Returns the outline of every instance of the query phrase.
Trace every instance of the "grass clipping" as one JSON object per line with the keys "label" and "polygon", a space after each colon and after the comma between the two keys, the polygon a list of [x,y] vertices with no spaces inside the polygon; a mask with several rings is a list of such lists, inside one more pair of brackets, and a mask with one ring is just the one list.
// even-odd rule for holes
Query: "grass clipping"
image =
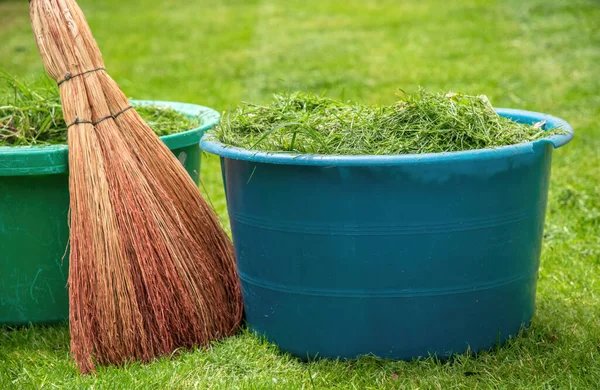
{"label": "grass clipping", "polygon": [[[42,146],[67,143],[67,125],[63,117],[63,113],[58,89],[55,84],[44,83],[37,86],[23,82],[7,74],[2,74],[0,78],[2,84],[0,88],[0,146]],[[189,117],[171,108],[152,105],[136,106],[136,110],[144,120],[158,136],[163,136],[189,130],[200,126],[201,120],[195,117]]]}
{"label": "grass clipping", "polygon": [[531,141],[547,136],[556,130],[544,131],[542,122],[531,125],[518,123],[497,115],[486,95],[472,96],[456,93],[432,93],[422,89],[413,95],[402,93],[395,104],[386,106],[374,106],[355,103],[345,103],[321,96],[300,92],[276,95],[273,102],[267,105],[245,103],[223,119],[214,132],[219,141],[227,145],[270,152],[286,152],[310,154],[345,155],[384,155],[434,153],[449,152],[498,147]]}

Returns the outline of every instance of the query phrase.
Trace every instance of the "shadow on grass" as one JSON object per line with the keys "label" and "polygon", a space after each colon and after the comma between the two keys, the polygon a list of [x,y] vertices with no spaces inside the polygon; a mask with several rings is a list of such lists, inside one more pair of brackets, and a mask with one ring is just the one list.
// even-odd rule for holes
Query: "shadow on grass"
{"label": "shadow on grass", "polygon": [[[339,366],[352,370],[364,368],[394,372],[401,367],[407,368],[448,369],[463,371],[465,376],[479,375],[479,370],[471,366],[476,366],[480,368],[487,363],[526,358],[536,359],[543,356],[568,357],[573,351],[571,346],[573,336],[563,331],[575,325],[578,319],[571,316],[557,317],[556,313],[564,313],[571,309],[563,301],[543,299],[544,311],[535,315],[530,326],[522,329],[518,334],[488,349],[475,352],[468,350],[463,353],[446,357],[430,356],[407,360],[396,360],[380,358],[372,355],[366,355],[352,359],[300,358],[280,350],[277,345],[268,341],[266,337],[255,333],[244,323],[234,336],[216,341],[208,347],[182,349],[167,357],[159,358],[160,361],[181,358],[185,360],[194,359],[193,354],[213,355],[212,362],[218,364],[221,355],[228,360],[224,364],[232,364],[227,349],[240,348],[260,360],[260,355],[272,355],[282,362],[288,362],[302,366],[308,370]],[[12,360],[26,356],[30,359],[28,365],[46,365],[45,359],[58,359],[67,364],[74,367],[70,357],[69,348],[70,341],[68,323],[54,325],[35,325],[16,327],[0,327],[0,362],[12,356]]]}

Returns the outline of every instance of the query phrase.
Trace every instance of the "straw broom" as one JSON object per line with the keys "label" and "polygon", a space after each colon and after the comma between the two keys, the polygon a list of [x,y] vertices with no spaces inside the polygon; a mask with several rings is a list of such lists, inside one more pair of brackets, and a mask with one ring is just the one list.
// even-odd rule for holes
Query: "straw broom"
{"label": "straw broom", "polygon": [[73,0],[31,0],[30,15],[35,36],[47,73],[59,83],[65,119],[69,125],[69,153],[71,208],[71,246],[69,279],[71,351],[81,372],[92,372],[97,364],[119,364],[134,359],[148,361],[156,356],[167,354],[182,346],[203,345],[216,338],[233,334],[242,319],[242,303],[231,243],[191,179],[177,160],[130,106],[117,85],[104,70],[101,55],[80,9]]}

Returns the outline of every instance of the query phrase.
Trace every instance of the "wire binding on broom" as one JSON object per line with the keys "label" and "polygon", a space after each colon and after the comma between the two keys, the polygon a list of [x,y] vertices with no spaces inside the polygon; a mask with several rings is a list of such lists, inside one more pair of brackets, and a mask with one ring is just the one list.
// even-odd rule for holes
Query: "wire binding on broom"
{"label": "wire binding on broom", "polygon": [[98,71],[105,70],[105,68],[101,67],[98,68],[89,70],[76,74],[73,75],[69,72],[66,73],[63,79],[57,82],[58,87],[59,86],[65,82],[77,77],[90,73]]}
{"label": "wire binding on broom", "polygon": [[75,119],[75,121],[74,121],[68,125],[67,124],[67,129],[68,129],[72,126],[82,124],[92,124],[93,126],[93,122],[88,120],[83,120]]}
{"label": "wire binding on broom", "polygon": [[86,123],[91,124],[94,126],[100,123],[105,120],[110,119],[115,119],[120,115],[127,111],[128,110],[133,108],[133,106],[129,106],[124,109],[118,112],[114,115],[108,115],[101,118],[93,122],[88,120],[79,120],[77,119],[73,122],[67,126],[67,129],[74,125]]}

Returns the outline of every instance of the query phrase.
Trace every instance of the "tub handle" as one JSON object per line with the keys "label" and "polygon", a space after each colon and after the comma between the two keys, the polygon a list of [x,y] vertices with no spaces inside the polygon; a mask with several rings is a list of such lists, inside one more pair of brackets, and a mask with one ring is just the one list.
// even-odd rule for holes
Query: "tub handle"
{"label": "tub handle", "polygon": [[571,141],[574,137],[574,131],[572,127],[565,121],[559,118],[553,117],[548,115],[546,119],[551,121],[556,125],[551,128],[545,130],[556,129],[564,130],[566,132],[563,134],[557,134],[543,139],[543,141],[549,142],[553,145],[555,149],[560,147],[566,144]]}

